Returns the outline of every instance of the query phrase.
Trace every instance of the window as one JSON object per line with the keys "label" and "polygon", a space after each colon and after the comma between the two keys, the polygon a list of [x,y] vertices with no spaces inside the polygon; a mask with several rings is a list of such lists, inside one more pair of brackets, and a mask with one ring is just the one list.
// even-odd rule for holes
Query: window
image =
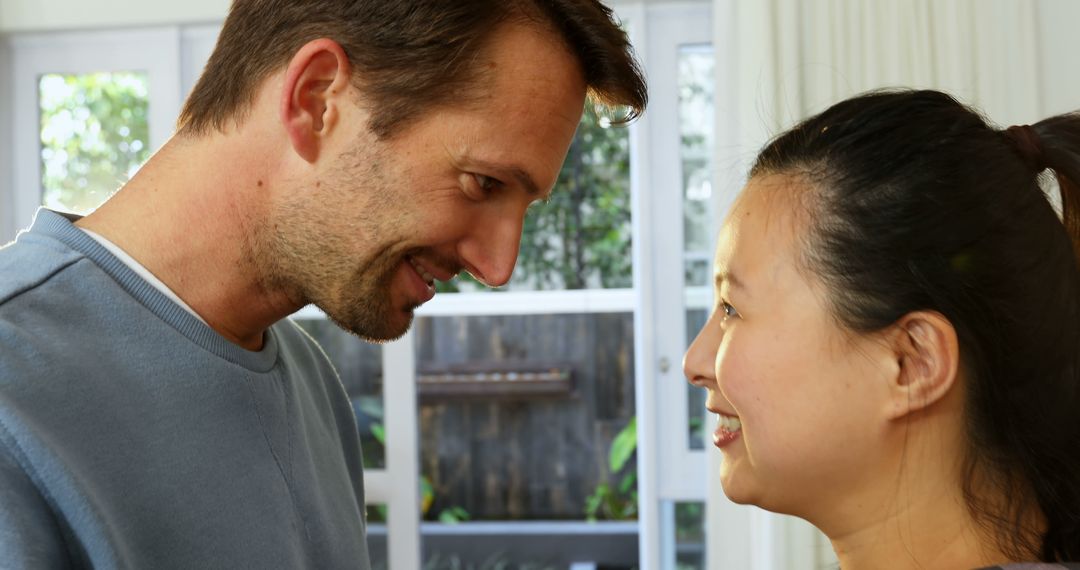
{"label": "window", "polygon": [[[691,44],[679,46],[678,72],[680,147],[684,217],[684,272],[687,346],[702,328],[712,304],[712,248],[718,228],[717,218],[720,214],[713,192],[713,162],[715,136],[714,91],[715,80],[713,51],[711,44]],[[688,384],[688,441],[691,449],[704,449],[705,390]]]}
{"label": "window", "polygon": [[30,35],[21,35],[10,39],[13,62],[13,89],[14,147],[14,191],[10,200],[17,227],[26,227],[39,205],[85,214],[97,206],[130,177],[169,136],[180,107],[178,30],[170,29]]}
{"label": "window", "polygon": [[150,155],[148,131],[148,81],[145,73],[131,72],[102,72],[76,75],[49,73],[39,76],[39,96],[41,160],[43,204],[51,209],[86,214],[96,208],[133,175]]}

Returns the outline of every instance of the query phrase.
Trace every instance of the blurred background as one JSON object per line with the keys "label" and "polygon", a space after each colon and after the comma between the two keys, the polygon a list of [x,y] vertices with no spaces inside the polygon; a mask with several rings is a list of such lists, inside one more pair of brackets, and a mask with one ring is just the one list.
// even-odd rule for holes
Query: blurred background
{"label": "blurred background", "polygon": [[[941,88],[978,107],[1001,126],[1026,123],[1080,107],[1080,80],[1072,69],[1080,2],[1067,0],[729,0],[612,2],[649,75],[651,101],[647,116],[629,128],[614,128],[604,116],[587,108],[550,203],[537,206],[527,220],[518,267],[509,286],[491,292],[464,278],[440,285],[441,295],[420,310],[413,331],[398,343],[370,345],[338,330],[312,307],[293,316],[326,348],[352,399],[364,448],[370,541],[375,568],[412,569],[811,569],[836,567],[828,542],[800,521],[728,503],[717,484],[720,456],[705,440],[713,419],[704,416],[703,395],[682,380],[681,357],[712,305],[710,261],[716,233],[756,151],[775,133],[849,95],[879,86]],[[86,214],[126,181],[170,135],[180,106],[209,56],[228,6],[227,0],[155,3],[130,0],[0,0],[0,244],[29,225],[38,206]]]}

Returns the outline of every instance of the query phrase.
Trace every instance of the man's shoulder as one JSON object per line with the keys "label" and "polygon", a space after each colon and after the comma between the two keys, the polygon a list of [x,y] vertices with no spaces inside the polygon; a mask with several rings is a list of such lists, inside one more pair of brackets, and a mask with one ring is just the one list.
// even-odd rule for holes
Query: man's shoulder
{"label": "man's shoulder", "polygon": [[289,360],[298,360],[307,365],[313,365],[321,372],[328,372],[336,379],[337,375],[325,351],[312,336],[291,318],[285,318],[274,324],[273,328],[278,337],[283,357]]}
{"label": "man's shoulder", "polygon": [[74,367],[71,354],[87,347],[96,339],[102,337],[101,322],[86,315],[86,310],[94,305],[93,265],[83,254],[48,236],[24,233],[14,242],[0,249],[0,386],[7,390],[17,385],[26,390],[45,389],[35,381],[44,375],[70,371],[67,367]]}
{"label": "man's shoulder", "polygon": [[81,253],[70,248],[58,241],[46,237],[24,233],[15,241],[0,248],[0,293],[0,312],[6,303],[19,296],[43,286],[52,278],[72,265],[85,258]]}

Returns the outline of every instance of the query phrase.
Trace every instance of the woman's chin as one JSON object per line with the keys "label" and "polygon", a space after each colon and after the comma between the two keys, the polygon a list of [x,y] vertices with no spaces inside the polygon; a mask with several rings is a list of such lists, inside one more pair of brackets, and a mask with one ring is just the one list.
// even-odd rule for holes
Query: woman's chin
{"label": "woman's chin", "polygon": [[738,472],[738,469],[732,468],[726,468],[722,466],[720,472],[720,482],[724,493],[729,500],[737,504],[748,505],[746,504],[756,505],[760,494],[754,490],[755,486]]}

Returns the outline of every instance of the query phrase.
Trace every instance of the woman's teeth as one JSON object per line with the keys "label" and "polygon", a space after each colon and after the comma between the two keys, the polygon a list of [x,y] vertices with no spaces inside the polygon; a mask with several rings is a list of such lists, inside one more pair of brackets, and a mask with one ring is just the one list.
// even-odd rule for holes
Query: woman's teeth
{"label": "woman's teeth", "polygon": [[741,422],[737,417],[718,414],[718,425],[723,429],[730,432],[738,432],[741,428]]}

